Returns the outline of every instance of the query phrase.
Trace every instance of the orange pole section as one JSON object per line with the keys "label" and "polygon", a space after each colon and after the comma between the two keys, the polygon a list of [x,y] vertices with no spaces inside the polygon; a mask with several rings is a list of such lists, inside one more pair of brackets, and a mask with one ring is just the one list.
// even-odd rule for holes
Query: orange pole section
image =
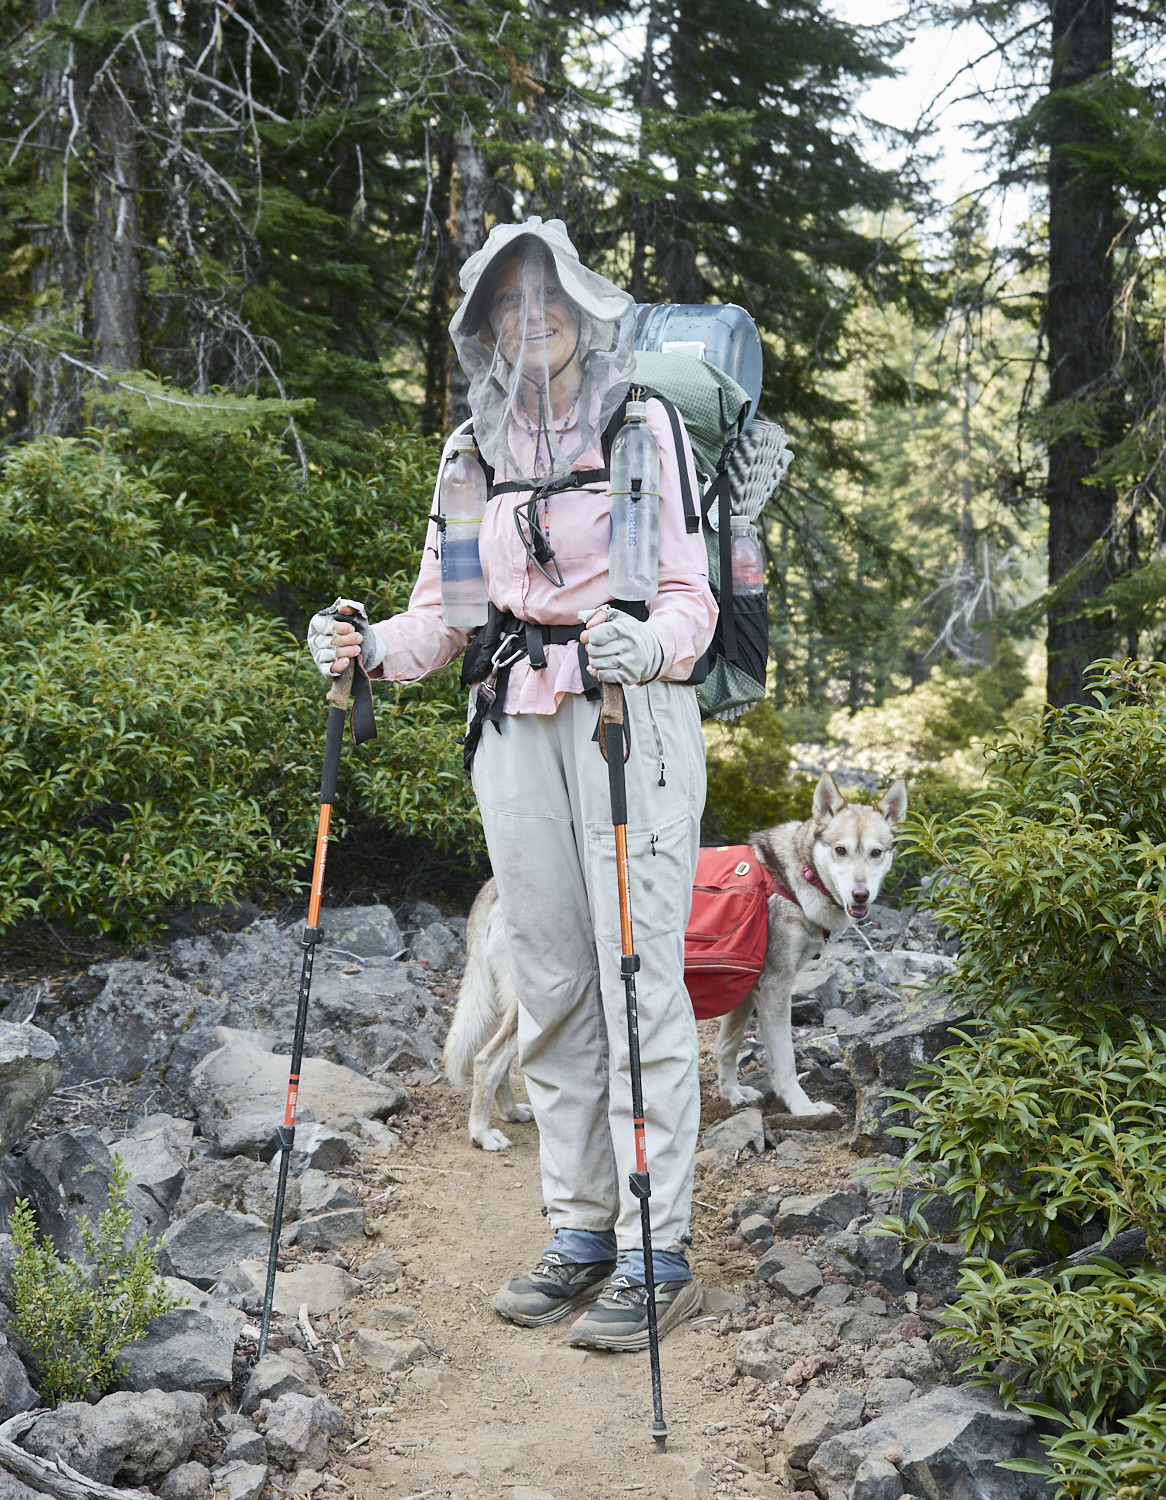
{"label": "orange pole section", "polygon": [[318,927],[321,904],[332,808],[331,803],[323,803],[320,807],[318,830],[307,922],[308,927]]}

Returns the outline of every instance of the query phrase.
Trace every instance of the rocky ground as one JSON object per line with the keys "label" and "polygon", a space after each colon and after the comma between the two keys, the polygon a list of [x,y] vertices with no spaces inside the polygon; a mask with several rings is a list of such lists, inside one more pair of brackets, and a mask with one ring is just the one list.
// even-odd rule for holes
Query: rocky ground
{"label": "rocky ground", "polygon": [[1032,1500],[1045,1493],[1033,1478],[998,1469],[997,1460],[1036,1451],[1030,1420],[959,1384],[942,1321],[961,1253],[941,1238],[905,1273],[899,1242],[871,1234],[880,1213],[904,1207],[904,1192],[878,1186],[878,1171],[895,1167],[885,1101],[966,1017],[938,993],[919,993],[951,964],[950,948],[922,917],[875,908],[865,933],[831,945],[797,983],[795,1032],[805,1088],[842,1109],[843,1129],[806,1131],[778,1111],[757,1043],[746,1042],[741,1066],[763,1101],[734,1115],[717,1097],[710,1058],[716,1023],[701,1024],[703,1116],[691,1261],[707,1292],[701,1314],[662,1345],[668,1454],[652,1451],[647,1357],[570,1350],[567,1324],[535,1332],[506,1325],[488,1306],[496,1286],[534,1261],[545,1241],[534,1125],[508,1125],[509,1152],[481,1153],[465,1133],[466,1098],[447,1087],[436,1065],[460,970],[464,923],[423,905],[395,915],[382,905],[328,913],[328,942],[317,963],[270,1354],[254,1360],[275,1180],[272,1161],[286,1080],[300,955],[296,930],[263,918],[241,932],[179,932],[156,954],[12,981],[0,988],[0,1229],[17,1195],[29,1198],[61,1253],[83,1257],[78,1221],[103,1207],[115,1151],[130,1171],[134,1231],[160,1235],[167,1284],[186,1302],[125,1352],[119,1388],[102,1399],[38,1412],[35,1363],[11,1334],[13,1246],[0,1233],[0,1500],[77,1500],[135,1486],[169,1500],[246,1500],[316,1494],[328,1499],[595,1500],[627,1493],[670,1500],[748,1494],[845,1500]]}

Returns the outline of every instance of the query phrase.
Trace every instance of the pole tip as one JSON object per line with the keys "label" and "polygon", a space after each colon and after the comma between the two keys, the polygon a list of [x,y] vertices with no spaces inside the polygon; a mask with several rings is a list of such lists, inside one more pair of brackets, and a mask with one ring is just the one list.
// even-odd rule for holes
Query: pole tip
{"label": "pole tip", "polygon": [[657,1453],[664,1453],[666,1449],[666,1442],[673,1430],[662,1423],[658,1425],[653,1424],[650,1433],[655,1442]]}

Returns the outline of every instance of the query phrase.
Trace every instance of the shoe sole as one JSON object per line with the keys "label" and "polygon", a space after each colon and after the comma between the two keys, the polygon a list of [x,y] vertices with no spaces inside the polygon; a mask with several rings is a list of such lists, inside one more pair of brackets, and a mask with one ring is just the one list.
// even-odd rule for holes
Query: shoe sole
{"label": "shoe sole", "polygon": [[[662,1338],[675,1327],[699,1311],[703,1302],[703,1289],[693,1280],[676,1297],[666,1310],[657,1309],[657,1325],[658,1337]],[[568,1343],[572,1346],[619,1352],[636,1352],[648,1348],[649,1335],[646,1327],[642,1332],[626,1336],[593,1334],[584,1331],[569,1338]]]}
{"label": "shoe sole", "polygon": [[514,1324],[525,1327],[541,1327],[560,1321],[587,1303],[596,1299],[606,1287],[608,1278],[605,1278],[567,1300],[547,1313],[536,1315],[522,1313],[503,1305],[500,1300],[501,1293],[493,1299],[491,1305],[501,1315]]}

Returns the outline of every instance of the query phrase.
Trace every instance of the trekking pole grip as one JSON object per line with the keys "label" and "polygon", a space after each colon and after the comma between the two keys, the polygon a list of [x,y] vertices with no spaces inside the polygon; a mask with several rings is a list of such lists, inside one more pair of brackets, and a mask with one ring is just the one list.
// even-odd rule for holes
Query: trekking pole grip
{"label": "trekking pole grip", "polygon": [[343,672],[336,677],[333,686],[328,690],[327,701],[330,706],[343,710],[347,709],[351,693],[355,669],[354,660],[350,659]]}
{"label": "trekking pole grip", "polygon": [[601,717],[604,722],[623,726],[625,708],[623,691],[621,685],[617,683],[603,683],[602,688],[602,698]]}

